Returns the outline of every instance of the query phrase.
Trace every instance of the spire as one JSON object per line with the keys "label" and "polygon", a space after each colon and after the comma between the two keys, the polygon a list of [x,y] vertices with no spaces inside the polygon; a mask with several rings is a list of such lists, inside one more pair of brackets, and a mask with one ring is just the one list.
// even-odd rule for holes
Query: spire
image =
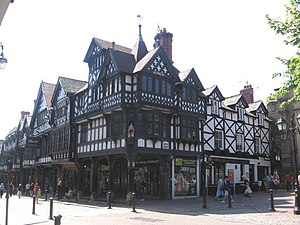
{"label": "spire", "polygon": [[131,53],[134,55],[136,62],[140,61],[148,52],[147,48],[143,40],[141,32],[141,26],[142,28],[141,21],[141,15],[137,15],[137,17],[139,20],[139,26],[138,24],[139,29],[139,33],[138,40],[133,48]]}

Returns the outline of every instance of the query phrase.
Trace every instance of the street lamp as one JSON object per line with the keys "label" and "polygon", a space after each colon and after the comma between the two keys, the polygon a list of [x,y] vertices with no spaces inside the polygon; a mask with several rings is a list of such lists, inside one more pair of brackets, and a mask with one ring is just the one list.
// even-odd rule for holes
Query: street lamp
{"label": "street lamp", "polygon": [[6,187],[6,212],[5,225],[8,225],[8,211],[9,199],[10,183],[9,185],[10,179],[10,172],[11,166],[11,162],[8,158],[7,163],[6,179],[7,186]]}
{"label": "street lamp", "polygon": [[3,45],[0,41],[1,52],[0,57],[0,69],[4,70],[5,67],[8,61],[7,60],[4,56],[3,51]]}
{"label": "street lamp", "polygon": [[[289,130],[291,135],[292,135],[293,141],[293,145],[294,165],[294,169],[295,197],[295,201],[294,214],[300,214],[300,197],[299,182],[297,176],[298,172],[297,163],[297,154],[296,141],[295,137],[297,133],[300,133],[300,129],[296,127],[295,116],[295,114],[293,114],[291,119],[290,122],[290,126],[291,127],[287,128],[287,124],[286,120],[281,117],[279,119],[276,124],[277,124],[279,130],[284,132],[287,131],[287,136]],[[299,114],[296,119],[297,119],[298,126],[300,126],[300,114]]]}

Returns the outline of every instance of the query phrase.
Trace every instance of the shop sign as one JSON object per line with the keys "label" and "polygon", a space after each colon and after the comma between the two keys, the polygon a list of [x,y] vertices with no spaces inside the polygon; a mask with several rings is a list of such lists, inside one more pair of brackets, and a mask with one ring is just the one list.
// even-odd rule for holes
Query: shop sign
{"label": "shop sign", "polygon": [[176,158],[175,163],[176,166],[183,166],[192,167],[196,166],[196,160],[190,159]]}
{"label": "shop sign", "polygon": [[29,137],[26,144],[26,147],[31,148],[39,148],[39,138],[33,137]]}

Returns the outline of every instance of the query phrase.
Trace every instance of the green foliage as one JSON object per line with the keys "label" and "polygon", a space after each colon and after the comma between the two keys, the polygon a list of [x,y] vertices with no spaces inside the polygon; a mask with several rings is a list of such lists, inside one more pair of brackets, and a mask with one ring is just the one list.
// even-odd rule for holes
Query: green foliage
{"label": "green foliage", "polygon": [[268,14],[266,17],[270,26],[276,33],[284,36],[285,38],[284,42],[288,45],[294,46],[298,48],[298,53],[294,56],[289,59],[283,59],[278,57],[282,64],[286,66],[286,71],[273,74],[273,78],[280,77],[286,78],[286,80],[282,87],[275,92],[275,93],[268,97],[267,101],[275,99],[279,96],[283,96],[287,94],[292,91],[294,92],[294,96],[290,99],[282,103],[281,108],[283,108],[287,105],[295,102],[300,101],[300,85],[299,87],[300,79],[300,56],[299,52],[300,44],[300,0],[290,0],[290,4],[285,6],[286,12],[285,19],[281,20],[278,18],[272,19]]}

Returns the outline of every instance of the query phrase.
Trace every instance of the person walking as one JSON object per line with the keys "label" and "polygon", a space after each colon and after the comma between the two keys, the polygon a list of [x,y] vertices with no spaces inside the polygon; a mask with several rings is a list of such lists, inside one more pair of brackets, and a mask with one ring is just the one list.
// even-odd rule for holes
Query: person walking
{"label": "person walking", "polygon": [[275,190],[277,194],[277,190],[279,189],[280,182],[280,179],[278,173],[276,172],[274,172],[273,177],[273,187]]}
{"label": "person walking", "polygon": [[253,192],[250,186],[250,182],[249,182],[248,178],[244,178],[244,183],[245,189],[243,195],[243,206],[247,205],[246,204],[246,199],[248,198],[250,200],[251,204],[252,207],[253,205],[254,207],[255,203],[253,199],[252,200]]}
{"label": "person walking", "polygon": [[221,202],[224,202],[224,182],[222,178],[223,177],[219,177],[218,183],[217,185],[217,189],[215,199],[216,200],[220,199]]}
{"label": "person walking", "polygon": [[226,198],[230,196],[229,195],[230,193],[231,201],[232,202],[233,202],[233,198],[231,192],[231,186],[230,181],[228,176],[226,175],[224,180],[225,190],[224,197],[225,195],[224,200],[226,203]]}
{"label": "person walking", "polygon": [[289,172],[287,171],[284,177],[286,185],[286,189],[288,193],[289,192],[291,187],[292,178]]}
{"label": "person walking", "polygon": [[22,186],[20,183],[17,188],[17,195],[19,198],[20,199],[22,195]]}
{"label": "person walking", "polygon": [[37,205],[39,202],[38,201],[41,196],[40,188],[37,182],[34,186],[34,193],[36,200]]}

